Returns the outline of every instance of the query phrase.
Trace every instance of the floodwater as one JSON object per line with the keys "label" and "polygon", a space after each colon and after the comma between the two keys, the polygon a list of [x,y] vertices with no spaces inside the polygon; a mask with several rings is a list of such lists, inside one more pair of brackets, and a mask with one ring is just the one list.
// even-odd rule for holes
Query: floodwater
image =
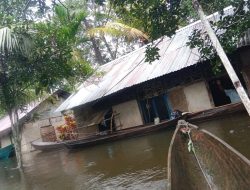
{"label": "floodwater", "polygon": [[212,133],[218,137],[222,139],[242,154],[250,160],[250,117],[245,113],[237,113],[235,114],[226,116],[226,117],[215,120],[210,121],[197,124],[200,127]]}
{"label": "floodwater", "polygon": [[[167,153],[173,130],[166,130],[160,132],[145,136],[123,140],[115,142],[72,151],[64,150],[49,152],[34,152],[24,155],[24,160],[25,164],[24,173],[20,174],[18,170],[12,169],[15,165],[15,161],[12,159],[5,161],[0,161],[0,190],[89,190],[124,190],[122,189],[145,190],[159,190],[167,188]],[[234,114],[223,119],[219,119],[199,124],[201,127],[205,128],[226,141],[250,159],[250,149],[248,145],[250,144],[250,118],[245,114]]]}

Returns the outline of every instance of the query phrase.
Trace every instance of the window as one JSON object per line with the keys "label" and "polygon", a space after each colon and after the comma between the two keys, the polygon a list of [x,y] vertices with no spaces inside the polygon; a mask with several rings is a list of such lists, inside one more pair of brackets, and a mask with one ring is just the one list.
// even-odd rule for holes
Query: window
{"label": "window", "polygon": [[139,102],[141,110],[143,117],[145,123],[150,123],[154,122],[154,118],[158,118],[157,117],[161,120],[165,120],[170,118],[171,109],[170,106],[168,99],[167,94],[161,94],[163,95],[156,96],[142,100]]}

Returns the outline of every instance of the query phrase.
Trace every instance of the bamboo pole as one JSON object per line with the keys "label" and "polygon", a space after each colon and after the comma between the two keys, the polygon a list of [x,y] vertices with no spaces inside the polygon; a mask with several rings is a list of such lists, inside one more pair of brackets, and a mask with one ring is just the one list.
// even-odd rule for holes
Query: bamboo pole
{"label": "bamboo pole", "polygon": [[219,41],[209,22],[206,17],[202,8],[198,1],[199,0],[192,0],[194,8],[197,12],[204,27],[208,35],[222,62],[234,86],[239,96],[249,115],[250,117],[250,101],[247,94],[244,89],[239,79],[230,62]]}

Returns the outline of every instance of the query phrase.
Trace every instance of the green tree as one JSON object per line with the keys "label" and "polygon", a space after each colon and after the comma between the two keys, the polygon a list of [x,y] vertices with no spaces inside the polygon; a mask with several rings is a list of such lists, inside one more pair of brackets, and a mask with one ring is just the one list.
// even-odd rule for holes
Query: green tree
{"label": "green tree", "polygon": [[[190,42],[187,44],[193,47],[198,47],[199,50],[202,56],[209,59],[219,57],[231,79],[241,99],[250,116],[250,101],[230,63],[224,51],[225,49],[227,53],[229,53],[236,50],[238,41],[250,26],[250,16],[249,14],[250,2],[245,0],[225,0],[221,1],[217,0],[210,1],[204,0],[191,0],[193,1],[186,0],[182,1],[178,0],[157,0],[147,1],[116,0],[112,1],[118,15],[127,20],[138,25],[138,27],[142,27],[148,34],[154,40],[164,35],[171,37],[179,26],[183,23],[183,19],[187,18],[187,23],[200,17],[204,30],[194,30],[193,34],[190,37]],[[154,60],[159,58],[158,49],[153,43],[146,48],[146,61],[152,62]],[[215,11],[219,11],[219,19],[209,23],[205,16],[204,11],[208,14]],[[225,14],[224,9],[227,4],[231,4],[233,11],[229,14]],[[219,70],[221,63],[217,61],[214,65],[215,70]],[[198,13],[198,17],[194,17],[194,12]],[[191,5],[195,8],[191,10]]]}
{"label": "green tree", "polygon": [[[2,25],[0,31],[0,101],[0,107],[7,112],[10,118],[17,160],[17,167],[22,168],[21,141],[21,130],[19,122],[19,112],[24,110],[27,103],[29,103],[32,97],[43,92],[51,92],[56,89],[71,83],[83,80],[92,73],[92,69],[88,63],[79,58],[77,59],[73,54],[77,31],[79,26],[85,15],[81,12],[78,14],[71,14],[64,8],[58,5],[54,9],[54,16],[49,20],[34,23],[32,19],[28,21],[29,14],[19,19],[21,13],[12,14],[8,14],[10,6],[2,11],[6,11],[1,18]],[[23,0],[20,5],[28,6],[29,1],[23,4]],[[22,6],[20,10],[24,10]]]}
{"label": "green tree", "polygon": [[143,44],[141,39],[144,39],[145,35],[141,33],[139,34],[140,31],[129,26],[122,24],[117,18],[115,13],[108,2],[104,1],[82,0],[74,0],[72,1],[65,1],[64,4],[69,10],[74,12],[83,11],[87,12],[87,16],[82,23],[81,28],[77,36],[78,40],[78,46],[82,53],[85,58],[94,64],[98,63],[100,65],[108,62],[115,59],[121,55],[130,51],[134,50],[135,46],[139,46]]}
{"label": "green tree", "polygon": [[[109,1],[111,2],[118,16],[128,25],[139,29],[147,33],[152,41],[153,41],[164,36],[172,37],[177,29],[187,24],[195,21],[199,18],[192,4],[192,0],[157,0],[147,1],[119,0]],[[219,40],[222,41],[223,48],[227,50],[232,51],[236,49],[236,40],[239,39],[249,26],[249,11],[245,11],[244,9],[249,10],[249,1],[239,0],[231,1],[233,0],[199,0],[200,3],[203,7],[206,14],[210,14],[218,11],[221,15],[221,20],[218,22],[213,22],[212,24],[219,36]],[[211,50],[211,43],[207,42],[207,38],[202,38],[200,35],[203,31],[196,30],[190,38],[190,44],[193,48],[198,46],[203,56],[210,57],[210,55],[214,55],[214,51],[206,51],[208,47]],[[154,44],[149,48],[147,55],[151,61],[158,55],[155,51]],[[229,15],[225,15],[223,9],[229,5],[233,5],[234,13]],[[223,33],[218,33],[223,30]]]}

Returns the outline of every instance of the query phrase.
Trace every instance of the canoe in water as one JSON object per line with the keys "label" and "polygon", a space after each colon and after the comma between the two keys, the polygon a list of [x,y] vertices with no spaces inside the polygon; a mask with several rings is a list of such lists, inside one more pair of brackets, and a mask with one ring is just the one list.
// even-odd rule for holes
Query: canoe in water
{"label": "canoe in water", "polygon": [[[168,156],[168,170],[169,190],[245,190],[250,189],[250,161],[245,157],[225,142],[207,131],[202,129],[200,130],[195,126],[188,123],[183,120],[179,121],[170,144]],[[190,140],[190,146],[187,145]],[[189,151],[188,147],[193,150]],[[187,131],[190,131],[189,136]]]}
{"label": "canoe in water", "polygon": [[37,150],[45,151],[52,150],[60,149],[65,147],[63,143],[61,142],[44,142],[38,141],[34,141],[30,144]]}
{"label": "canoe in water", "polygon": [[14,145],[12,144],[9,145],[3,148],[0,148],[0,159],[7,159],[13,155],[14,153]]}
{"label": "canoe in water", "polygon": [[111,142],[126,138],[140,136],[151,133],[152,132],[158,131],[170,128],[176,126],[177,123],[180,118],[184,119],[187,116],[185,115],[182,116],[171,120],[165,121],[162,122],[158,124],[146,125],[138,126],[120,130],[109,134],[103,135],[97,135],[91,136],[88,138],[81,139],[69,141],[65,141],[64,143],[67,148],[72,149],[83,147],[86,147],[94,145],[101,144],[107,142]]}

